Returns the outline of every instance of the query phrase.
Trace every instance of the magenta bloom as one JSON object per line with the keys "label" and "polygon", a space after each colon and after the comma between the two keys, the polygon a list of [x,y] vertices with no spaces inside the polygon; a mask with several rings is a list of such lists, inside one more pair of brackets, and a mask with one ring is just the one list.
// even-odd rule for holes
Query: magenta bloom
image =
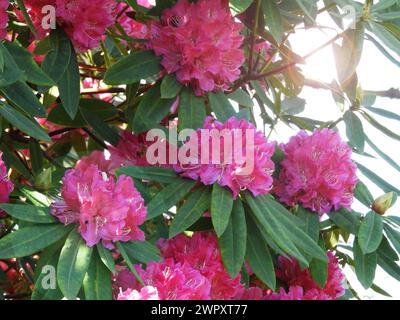
{"label": "magenta bloom", "polygon": [[[135,266],[138,272],[145,285],[154,287],[157,291],[159,300],[208,300],[210,297],[210,283],[200,272],[187,264],[183,263],[177,263],[172,259],[166,259],[165,262],[151,262],[147,265],[146,269],[142,269],[139,265]],[[130,284],[133,289],[142,291],[141,285],[135,279],[131,278],[133,280]]]}
{"label": "magenta bloom", "polygon": [[170,9],[164,11],[161,21],[150,24],[151,32],[150,47],[157,55],[162,57],[162,64],[168,73],[175,73],[178,81],[186,85],[191,84],[197,96],[205,92],[228,89],[231,83],[238,79],[240,75],[240,68],[245,59],[241,46],[244,38],[240,35],[241,26],[233,20],[226,1],[216,0],[200,0],[196,3],[191,3],[187,0],[179,0],[175,6]]}
{"label": "magenta bloom", "polygon": [[119,294],[118,295],[117,300],[160,300],[157,289],[155,287],[149,286],[145,286],[147,287],[143,287],[140,291],[129,289],[128,288],[125,292],[121,290]]}
{"label": "magenta bloom", "polygon": [[75,223],[79,223],[79,231],[86,242],[88,246],[92,247],[101,241],[107,248],[112,248],[112,242],[117,241],[144,240],[144,232],[138,228],[145,220],[147,211],[140,193],[135,189],[132,178],[121,175],[115,183],[114,177],[108,175],[97,166],[84,163],[78,163],[77,168],[67,171],[63,179],[62,195],[61,199],[52,204],[51,209],[52,214],[65,224]]}
{"label": "magenta bloom", "polygon": [[234,279],[231,278],[224,268],[218,245],[216,236],[211,233],[203,233],[197,232],[190,238],[182,234],[170,240],[160,240],[158,244],[161,250],[162,257],[166,259],[171,258],[178,263],[190,266],[200,272],[211,284],[211,291],[210,295],[212,300],[227,300],[232,299],[243,292],[243,286],[240,281],[240,274]]}
{"label": "magenta bloom", "polygon": [[5,38],[7,33],[8,15],[6,11],[9,5],[9,4],[8,0],[0,0],[0,40],[4,39]]}
{"label": "magenta bloom", "polygon": [[279,266],[276,272],[278,278],[288,287],[288,291],[285,291],[282,287],[278,293],[274,293],[268,298],[274,300],[335,300],[341,297],[346,292],[343,286],[343,282],[345,277],[339,267],[337,259],[331,251],[327,251],[328,261],[328,274],[327,281],[324,288],[319,288],[313,279],[308,269],[302,270],[295,259],[288,259],[283,257],[279,257]]}
{"label": "magenta bloom", "polygon": [[[9,196],[11,192],[12,192],[14,187],[13,183],[9,180],[8,175],[7,169],[2,159],[2,153],[0,150],[0,203],[5,203],[9,201]],[[0,212],[0,218],[3,214],[2,210],[1,209]]]}
{"label": "magenta bloom", "polygon": [[357,182],[356,172],[357,166],[351,161],[352,150],[346,143],[341,140],[339,134],[329,129],[323,129],[321,130],[316,130],[310,137],[303,131],[290,139],[289,143],[281,146],[286,158],[281,162],[282,168],[275,190],[281,201],[290,206],[300,203],[304,207],[312,210],[321,214],[340,209],[341,207],[350,208],[353,201],[353,191]]}
{"label": "magenta bloom", "polygon": [[114,24],[115,20],[115,10],[116,2],[113,0],[93,0],[89,1],[83,0],[26,0],[25,3],[34,24],[39,33],[41,39],[47,34],[48,30],[43,29],[42,24],[43,15],[42,10],[43,6],[48,5],[53,5],[56,9],[56,14],[57,24],[63,28],[73,43],[75,48],[81,52],[98,47],[102,36],[107,28]]}
{"label": "magenta bloom", "polygon": [[[180,153],[190,148],[191,153],[187,163],[183,163],[182,158],[179,164],[174,167],[177,172],[182,173],[183,176],[196,180],[200,180],[203,184],[208,185],[216,183],[231,189],[235,199],[241,191],[248,190],[255,196],[266,194],[271,190],[273,181],[272,174],[275,167],[271,159],[275,148],[274,144],[268,142],[264,134],[258,131],[254,125],[244,120],[239,120],[234,117],[231,118],[224,123],[217,121],[211,117],[208,117],[205,122],[203,130],[199,129],[181,149]],[[203,136],[208,133],[207,137]]]}

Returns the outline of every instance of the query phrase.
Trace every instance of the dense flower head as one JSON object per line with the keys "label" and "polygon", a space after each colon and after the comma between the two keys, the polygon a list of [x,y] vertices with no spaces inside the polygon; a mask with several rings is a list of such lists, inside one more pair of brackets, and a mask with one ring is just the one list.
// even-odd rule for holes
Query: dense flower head
{"label": "dense flower head", "polygon": [[285,159],[281,163],[282,168],[276,186],[275,191],[281,201],[290,206],[299,203],[306,208],[310,209],[321,214],[340,209],[341,207],[350,208],[353,200],[353,191],[357,182],[356,171],[356,165],[351,161],[352,150],[346,143],[342,141],[338,133],[330,129],[317,130],[310,136],[303,131],[291,138],[289,142],[281,147],[285,155]]}
{"label": "dense flower head", "polygon": [[[14,187],[13,183],[9,180],[8,175],[8,171],[2,159],[2,153],[0,150],[0,203],[4,203],[8,202],[10,193],[13,191],[13,187]],[[3,213],[1,209],[0,212],[0,217],[1,217]]]}
{"label": "dense flower head", "polygon": [[200,0],[195,3],[191,3],[187,0],[180,0],[172,8],[164,11],[160,22],[155,22],[150,25],[151,31],[150,47],[157,55],[162,57],[161,63],[168,73],[175,73],[178,81],[184,84],[191,84],[196,94],[201,95],[205,92],[227,89],[231,83],[238,79],[240,75],[240,68],[245,59],[243,52],[240,48],[244,39],[240,34],[241,25],[233,21],[227,1],[215,0]]}
{"label": "dense flower head", "polygon": [[4,39],[7,33],[8,15],[6,11],[9,5],[9,4],[8,0],[0,0],[0,40]]}
{"label": "dense flower head", "polygon": [[224,267],[218,245],[216,235],[206,232],[197,232],[191,237],[181,234],[170,240],[161,240],[157,243],[160,248],[162,257],[166,259],[172,258],[178,263],[190,266],[200,272],[211,284],[211,290],[210,297],[214,300],[227,300],[232,299],[242,293],[243,287],[240,281],[240,274],[234,280],[229,276]]}
{"label": "dense flower head", "polygon": [[307,269],[302,270],[298,262],[294,259],[288,259],[284,257],[279,257],[279,265],[276,274],[279,280],[281,280],[288,288],[287,292],[283,287],[278,293],[274,293],[268,298],[275,300],[335,300],[339,298],[344,294],[345,290],[343,286],[343,282],[345,277],[341,270],[340,271],[338,260],[331,251],[327,251],[328,261],[328,274],[326,283],[324,287],[321,289],[313,279],[309,270]]}
{"label": "dense flower head", "polygon": [[132,178],[122,175],[115,181],[113,176],[108,175],[96,165],[87,163],[88,159],[84,159],[76,168],[67,171],[63,179],[63,185],[61,193],[62,198],[51,205],[51,213],[64,224],[79,223],[79,232],[85,240],[88,246],[93,246],[101,241],[106,247],[111,248],[114,241],[144,240],[144,232],[138,228],[145,220],[147,211],[140,193],[135,189]]}
{"label": "dense flower head", "polygon": [[[189,160],[185,164],[181,161],[174,167],[177,172],[182,173],[183,176],[196,180],[200,180],[203,184],[208,185],[216,183],[230,188],[235,199],[242,190],[248,190],[255,196],[266,194],[271,190],[273,181],[272,174],[275,167],[272,158],[275,148],[275,144],[268,142],[264,134],[256,129],[254,125],[244,120],[239,120],[233,116],[224,123],[218,121],[208,116],[203,127],[204,130],[199,129],[190,138],[183,148],[190,150]],[[209,133],[207,138],[204,137],[204,133]],[[213,130],[216,134],[214,137]]]}
{"label": "dense flower head", "polygon": [[[157,289],[159,300],[208,300],[210,297],[210,282],[199,271],[184,263],[175,262],[173,259],[167,259],[163,262],[150,262],[145,269],[137,265],[136,269],[145,286],[151,286]],[[142,292],[143,288],[141,286],[136,280],[132,279],[132,289]]]}
{"label": "dense flower head", "polygon": [[151,286],[146,286],[142,288],[141,287],[140,291],[131,289],[128,289],[124,291],[121,290],[119,294],[118,295],[117,300],[160,300],[157,289],[155,287]]}
{"label": "dense flower head", "polygon": [[98,47],[102,36],[107,28],[113,24],[115,20],[115,8],[116,2],[113,0],[93,0],[89,1],[83,0],[26,0],[25,3],[32,20],[40,37],[44,37],[50,31],[43,28],[42,20],[46,16],[42,12],[42,8],[46,5],[50,5],[56,8],[56,16],[57,24],[62,27],[72,41],[75,47],[79,52]]}

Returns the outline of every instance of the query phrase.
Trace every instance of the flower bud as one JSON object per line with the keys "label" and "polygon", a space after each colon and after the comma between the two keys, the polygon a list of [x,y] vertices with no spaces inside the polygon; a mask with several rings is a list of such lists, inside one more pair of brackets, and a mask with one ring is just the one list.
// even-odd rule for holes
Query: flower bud
{"label": "flower bud", "polygon": [[389,192],[391,193],[387,193],[380,197],[375,200],[372,206],[372,209],[377,213],[381,215],[384,215],[388,209],[390,209],[397,199],[397,195],[393,192]]}

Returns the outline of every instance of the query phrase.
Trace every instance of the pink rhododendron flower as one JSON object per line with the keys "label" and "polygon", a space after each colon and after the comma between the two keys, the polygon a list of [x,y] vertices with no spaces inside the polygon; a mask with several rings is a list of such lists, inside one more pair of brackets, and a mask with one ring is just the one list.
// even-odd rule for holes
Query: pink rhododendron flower
{"label": "pink rhododendron flower", "polygon": [[129,289],[128,288],[125,292],[121,290],[117,298],[117,300],[160,300],[157,289],[155,287],[151,286],[145,286],[147,287],[143,287],[140,291]]}
{"label": "pink rhododendron flower", "polygon": [[0,40],[4,39],[6,37],[7,31],[8,19],[8,15],[6,11],[9,5],[9,4],[8,0],[0,0]]}
{"label": "pink rhododendron flower", "polygon": [[[151,286],[156,288],[160,300],[208,300],[210,297],[210,283],[199,271],[184,263],[177,263],[172,259],[167,259],[163,262],[151,262],[143,269],[137,265],[136,268],[140,277],[146,286]],[[131,284],[132,288],[138,290],[142,290],[140,285],[135,279]]]}
{"label": "pink rhododendron flower", "polygon": [[321,289],[313,279],[308,269],[302,270],[301,269],[298,262],[294,259],[288,259],[283,257],[279,257],[279,266],[276,272],[277,276],[282,282],[288,286],[289,290],[285,291],[282,287],[278,293],[274,293],[268,298],[275,300],[335,300],[341,297],[346,292],[343,286],[343,282],[345,277],[339,267],[337,259],[331,251],[327,251],[328,261],[328,272],[327,281],[324,287]]}
{"label": "pink rhododendron flower", "polygon": [[341,207],[350,208],[353,200],[353,191],[357,182],[356,172],[357,166],[351,161],[352,150],[346,143],[341,140],[339,134],[329,129],[316,130],[310,137],[304,130],[290,139],[289,143],[281,146],[286,158],[281,163],[282,168],[275,190],[281,201],[290,206],[299,203],[306,208],[310,209],[321,214],[340,209]]}
{"label": "pink rhododendron flower", "polygon": [[156,1],[154,0],[137,0],[137,4],[146,8],[151,8],[155,6],[156,5]]}
{"label": "pink rhododendron flower", "polygon": [[179,263],[193,267],[201,273],[201,275],[208,279],[211,285],[211,299],[216,300],[220,299],[227,300],[232,299],[242,293],[243,287],[240,281],[240,273],[234,280],[229,276],[224,267],[218,245],[216,236],[211,233],[203,233],[199,232],[194,234],[191,238],[181,234],[170,240],[161,240],[157,243],[161,250],[161,255],[166,259],[171,258]]}
{"label": "pink rhododendron flower", "polygon": [[[219,135],[216,139],[210,134],[208,138],[202,138],[202,132],[207,132],[199,129],[184,146],[185,149],[189,148],[195,154],[190,154],[190,162],[186,164],[181,161],[178,165],[174,166],[176,171],[182,173],[183,176],[196,180],[199,180],[206,185],[210,185],[216,183],[230,188],[235,199],[242,190],[248,190],[255,196],[268,193],[271,189],[273,181],[272,174],[275,167],[271,158],[273,155],[275,147],[273,143],[268,143],[267,139],[263,133],[258,131],[254,125],[244,120],[239,120],[234,117],[231,118],[224,123],[217,121],[210,116],[206,120],[203,128],[209,131],[213,130]],[[213,159],[213,154],[219,150],[220,154],[217,155],[219,164]],[[207,147],[204,139],[209,142]],[[217,147],[216,143],[220,143]]]}
{"label": "pink rhododendron flower", "polygon": [[230,84],[240,77],[240,68],[245,59],[243,52],[240,48],[244,39],[240,34],[241,25],[233,21],[227,1],[215,0],[200,0],[196,3],[191,3],[187,0],[179,0],[175,6],[164,11],[160,22],[155,22],[150,25],[151,35],[149,46],[157,55],[162,57],[161,63],[168,73],[175,73],[178,81],[184,84],[191,84],[196,94],[201,95],[205,92],[228,89]]}
{"label": "pink rhododendron flower", "polygon": [[79,231],[89,247],[93,246],[101,241],[107,248],[112,248],[112,242],[117,241],[144,240],[144,232],[138,228],[145,220],[147,213],[141,194],[135,189],[132,178],[121,175],[116,182],[113,177],[108,175],[96,165],[87,165],[85,158],[82,163],[78,163],[77,168],[69,170],[65,173],[61,194],[62,198],[51,205],[51,213],[64,224],[79,223]]}
{"label": "pink rhododendron flower", "polygon": [[[10,193],[12,192],[14,187],[13,183],[9,180],[8,175],[8,171],[2,159],[3,154],[0,150],[0,203],[4,203],[8,202]],[[0,217],[2,217],[4,213],[1,209],[0,212]]]}
{"label": "pink rhododendron flower", "polygon": [[72,41],[75,48],[79,51],[85,51],[99,46],[101,38],[107,28],[113,24],[115,20],[115,8],[116,2],[112,0],[93,0],[89,1],[83,0],[26,0],[25,3],[32,20],[41,39],[51,30],[44,30],[41,23],[44,16],[42,12],[43,5],[53,5],[56,9],[56,14],[57,24],[62,27]]}

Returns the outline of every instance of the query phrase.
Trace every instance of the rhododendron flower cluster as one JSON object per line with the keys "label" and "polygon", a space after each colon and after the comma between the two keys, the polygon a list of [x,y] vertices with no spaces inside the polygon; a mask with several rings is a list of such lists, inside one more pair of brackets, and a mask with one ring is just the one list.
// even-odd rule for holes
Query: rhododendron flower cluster
{"label": "rhododendron flower cluster", "polygon": [[[13,187],[14,187],[13,183],[9,180],[8,175],[8,171],[2,159],[2,152],[0,152],[0,203],[4,203],[8,202],[10,193],[13,191]],[[3,213],[1,209],[0,212],[0,217],[1,217]]]}
{"label": "rhododendron flower cluster", "polygon": [[155,287],[151,286],[146,286],[142,288],[139,291],[131,289],[127,289],[125,292],[121,290],[118,296],[117,300],[160,300],[157,289]]}
{"label": "rhododendron flower cluster", "polygon": [[323,288],[319,287],[312,277],[308,269],[302,270],[295,259],[288,259],[283,257],[279,257],[279,266],[276,272],[278,278],[288,287],[287,291],[282,287],[278,293],[275,293],[268,297],[269,299],[278,300],[335,300],[341,297],[346,292],[343,286],[343,282],[345,277],[339,267],[338,260],[331,251],[327,251],[328,261],[328,272],[326,284]]}
{"label": "rhododendron flower cluster", "polygon": [[227,89],[231,83],[238,79],[240,75],[240,68],[245,59],[241,46],[244,38],[239,34],[241,26],[233,20],[228,7],[228,1],[214,0],[200,0],[195,3],[191,3],[187,0],[179,0],[175,6],[164,11],[160,22],[155,22],[150,25],[151,31],[150,48],[158,55],[162,57],[161,63],[168,73],[175,73],[178,81],[184,84],[191,84],[196,94],[201,95],[205,92]]}
{"label": "rhododendron flower cluster", "polygon": [[0,40],[4,39],[7,33],[8,15],[6,11],[9,5],[9,4],[8,0],[0,0]]}
{"label": "rhododendron flower cluster", "polygon": [[353,199],[353,191],[357,182],[356,172],[357,166],[351,161],[352,150],[346,143],[342,141],[339,134],[329,129],[316,130],[310,137],[304,130],[290,139],[289,143],[281,146],[286,158],[281,163],[282,168],[276,186],[275,191],[281,201],[290,206],[298,203],[305,207],[321,214],[340,209],[342,207],[350,209]]}
{"label": "rhododendron flower cluster", "polygon": [[56,8],[56,14],[57,24],[64,29],[78,51],[83,51],[98,47],[102,36],[107,28],[115,23],[115,10],[116,2],[113,0],[93,0],[89,1],[83,0],[26,0],[25,3],[32,20],[39,35],[42,39],[50,30],[44,29],[42,24],[44,16],[42,9],[45,5],[50,5]]}
{"label": "rhododendron flower cluster", "polygon": [[[203,130],[199,129],[188,141],[183,148],[188,148],[195,153],[190,155],[190,161],[186,164],[181,162],[175,166],[175,170],[184,176],[195,180],[199,180],[206,185],[210,185],[216,183],[230,188],[235,199],[242,190],[248,190],[255,196],[268,193],[271,189],[273,181],[272,176],[275,166],[271,158],[274,155],[275,145],[268,142],[264,134],[256,129],[254,125],[244,120],[239,120],[233,116],[224,123],[217,121],[211,117],[207,117],[203,128],[210,132],[208,139],[208,147],[201,135]],[[220,157],[217,164],[213,164],[213,152],[220,149]],[[216,145],[212,130],[216,133],[218,146]],[[204,157],[204,153],[208,153],[208,156]],[[206,161],[201,160],[206,157]],[[224,143],[228,140],[228,144]]]}
{"label": "rhododendron flower cluster", "polygon": [[112,248],[115,241],[144,240],[144,232],[138,228],[145,220],[147,213],[141,194],[135,189],[132,178],[121,175],[115,183],[113,176],[108,175],[96,165],[88,164],[85,160],[77,164],[76,168],[67,171],[63,179],[63,185],[61,194],[62,198],[51,205],[51,213],[64,224],[79,223],[79,232],[85,240],[88,246],[93,246],[101,241],[107,248]]}

